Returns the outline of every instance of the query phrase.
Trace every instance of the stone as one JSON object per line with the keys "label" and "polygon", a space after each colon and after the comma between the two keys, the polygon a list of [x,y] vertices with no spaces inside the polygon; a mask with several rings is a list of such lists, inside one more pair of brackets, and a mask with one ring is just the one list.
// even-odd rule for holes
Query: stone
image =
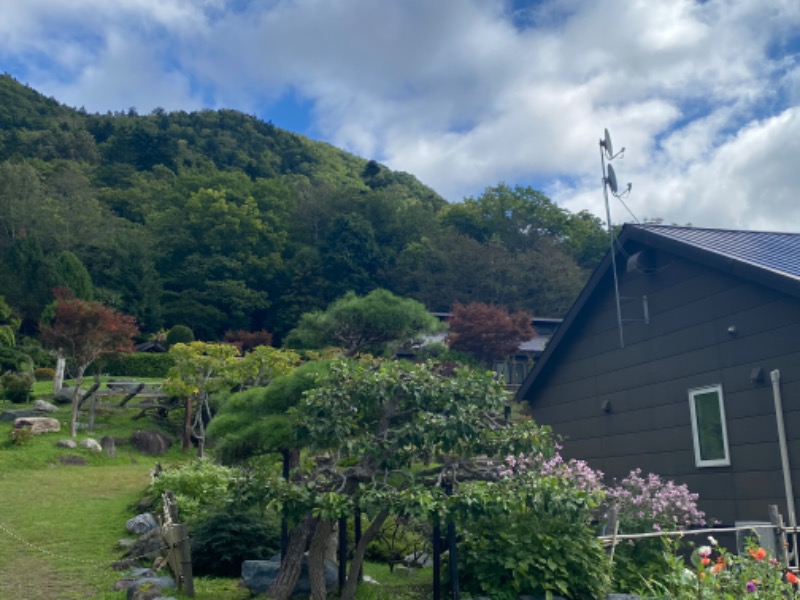
{"label": "stone", "polygon": [[73,396],[75,389],[74,387],[63,387],[55,393],[53,397],[53,401],[58,404],[71,404]]}
{"label": "stone", "polygon": [[171,577],[147,577],[135,580],[133,584],[127,588],[127,600],[156,600],[156,598],[163,597],[163,590],[176,588],[175,583]]}
{"label": "stone", "polygon": [[47,413],[51,413],[59,411],[58,407],[50,403],[40,399],[34,400],[34,410]]}
{"label": "stone", "polygon": [[416,567],[431,567],[433,564],[433,559],[430,554],[423,552],[417,552],[405,556],[403,560],[404,565]]}
{"label": "stone", "polygon": [[130,533],[140,535],[148,532],[158,527],[158,523],[152,514],[148,512],[137,515],[126,522],[126,530]]}
{"label": "stone", "polygon": [[166,544],[160,529],[156,528],[144,534],[131,545],[127,552],[127,556],[139,559],[146,559],[151,561],[161,554],[166,548]]}
{"label": "stone", "polygon": [[131,445],[142,453],[152,456],[160,456],[166,454],[172,444],[171,439],[166,435],[158,431],[152,430],[137,430],[131,435],[130,440]]}
{"label": "stone", "polygon": [[102,452],[102,447],[98,441],[92,438],[87,438],[81,441],[80,441],[78,445],[83,448],[98,452]]}
{"label": "stone", "polygon": [[86,466],[89,464],[83,456],[68,455],[63,456],[59,457],[59,462],[64,465],[73,466]]}
{"label": "stone", "polygon": [[[136,560],[130,559],[125,559],[116,561],[111,564],[111,569],[118,571],[124,571],[137,566],[139,564]],[[121,543],[124,540],[120,540]],[[132,542],[135,540],[129,540]]]}
{"label": "stone", "polygon": [[[280,566],[280,555],[268,560],[247,560],[242,563],[242,577],[244,586],[248,588],[253,595],[265,593],[277,576]],[[304,556],[299,577],[293,593],[295,595],[307,597],[312,593],[308,573],[308,567],[307,556]],[[324,565],[326,590],[331,593],[337,585],[338,579],[338,568],[334,562],[326,560]]]}
{"label": "stone", "polygon": [[116,439],[112,436],[104,436],[100,442],[102,448],[109,457],[112,458],[116,457]]}
{"label": "stone", "polygon": [[0,422],[9,422],[21,418],[36,417],[40,414],[33,410],[23,409],[11,409],[0,412]]}
{"label": "stone", "polygon": [[63,448],[73,449],[77,448],[77,444],[74,440],[68,439],[62,439],[58,441],[56,445],[59,447],[65,447]]}
{"label": "stone", "polygon": [[50,432],[55,432],[60,431],[60,423],[57,419],[46,417],[24,417],[15,420],[13,426],[16,429],[25,428],[29,428],[32,434],[37,435]]}

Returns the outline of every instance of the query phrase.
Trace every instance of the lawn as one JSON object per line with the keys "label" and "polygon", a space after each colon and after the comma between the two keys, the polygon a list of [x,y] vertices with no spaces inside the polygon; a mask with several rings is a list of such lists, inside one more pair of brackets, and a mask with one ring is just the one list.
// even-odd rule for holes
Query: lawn
{"label": "lawn", "polygon": [[[143,494],[157,460],[163,464],[190,459],[195,452],[185,454],[175,447],[166,457],[154,458],[142,455],[127,446],[118,446],[115,458],[79,448],[72,450],[55,446],[57,441],[68,436],[68,406],[63,406],[55,416],[63,423],[61,432],[37,436],[19,447],[10,442],[11,422],[0,422],[0,493],[3,505],[0,514],[0,598],[23,598],[27,600],[122,599],[124,594],[111,588],[122,575],[110,568],[110,564],[122,557],[116,543],[127,536],[124,523],[133,515],[133,506]],[[363,584],[357,596],[358,600],[422,600],[430,597],[431,571],[423,570],[409,574],[390,573],[387,566],[367,563],[364,572],[382,585]],[[77,441],[90,436],[99,439],[106,434],[127,438],[134,429],[157,427],[150,419],[131,420],[138,410],[113,408],[109,405],[99,407],[93,434],[79,430]],[[205,578],[195,578],[195,597],[201,600],[243,600],[250,597],[249,592],[239,586],[238,580]],[[65,457],[82,457],[86,465],[65,464]],[[0,401],[0,410],[30,407]],[[45,397],[52,390],[38,383],[38,397]],[[169,429],[171,423],[160,423]]]}

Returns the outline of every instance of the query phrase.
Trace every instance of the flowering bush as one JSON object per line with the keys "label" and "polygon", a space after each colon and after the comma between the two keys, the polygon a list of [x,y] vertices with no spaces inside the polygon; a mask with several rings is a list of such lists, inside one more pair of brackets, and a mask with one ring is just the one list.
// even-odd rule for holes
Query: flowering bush
{"label": "flowering bush", "polygon": [[677,542],[668,542],[665,558],[669,566],[662,582],[656,583],[652,582],[646,592],[649,596],[664,597],[676,600],[706,599],[711,600],[736,600],[749,597],[755,600],[781,600],[796,596],[797,575],[785,571],[774,557],[770,556],[764,548],[751,544],[746,552],[739,555],[729,554],[713,537],[709,537],[710,544],[696,549],[691,556],[692,569],[687,569],[684,559],[676,555]]}
{"label": "flowering bush", "polygon": [[636,469],[619,482],[607,489],[607,504],[617,506],[620,530],[629,533],[668,530],[676,530],[693,526],[702,526],[706,523],[704,513],[697,508],[698,495],[689,491],[686,485],[678,485],[671,481],[666,481],[656,474],[649,474],[644,478],[640,469]]}

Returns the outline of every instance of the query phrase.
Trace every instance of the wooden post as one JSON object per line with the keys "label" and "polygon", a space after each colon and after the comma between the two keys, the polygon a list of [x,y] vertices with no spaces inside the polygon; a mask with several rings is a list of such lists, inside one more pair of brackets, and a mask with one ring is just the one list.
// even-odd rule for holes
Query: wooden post
{"label": "wooden post", "polygon": [[[354,542],[354,546],[357,547],[362,537],[362,516],[360,508],[356,507],[355,511],[354,520],[354,534],[355,538]],[[363,581],[363,566],[359,569],[358,578],[359,582]]]}
{"label": "wooden post", "polygon": [[[449,554],[448,562],[450,577],[452,600],[460,600],[458,568],[458,552],[455,527],[452,517],[449,517],[447,524],[447,538]],[[453,494],[453,486],[451,482],[445,483],[445,492],[448,497]]]}
{"label": "wooden post", "polygon": [[166,560],[173,574],[177,587],[190,597],[194,597],[194,590],[191,557],[191,545],[186,524],[177,523],[178,511],[173,492],[169,491],[162,495],[164,506],[164,518],[162,526],[162,533],[168,548]]}
{"label": "wooden post", "polygon": [[439,519],[437,514],[434,518],[432,537],[433,569],[433,600],[441,600],[441,594],[440,590],[441,584],[441,528]]}
{"label": "wooden post", "polygon": [[777,559],[781,561],[784,567],[788,569],[790,567],[789,563],[788,546],[786,533],[782,516],[779,514],[777,505],[769,505],[768,509],[771,523],[775,529],[776,543],[778,547],[776,549]]}
{"label": "wooden post", "polygon": [[56,366],[54,378],[54,388],[53,393],[56,394],[63,386],[64,377],[65,373],[65,369],[66,359],[59,354],[56,361]]}
{"label": "wooden post", "polygon": [[345,586],[347,574],[347,517],[340,517],[338,521],[338,582],[340,595]]}
{"label": "wooden post", "polygon": [[615,549],[617,542],[617,537],[619,530],[619,524],[617,507],[615,506],[610,507],[606,516],[607,518],[606,529],[605,534],[607,535],[610,529],[612,537],[609,553],[609,560],[610,564],[613,564]]}

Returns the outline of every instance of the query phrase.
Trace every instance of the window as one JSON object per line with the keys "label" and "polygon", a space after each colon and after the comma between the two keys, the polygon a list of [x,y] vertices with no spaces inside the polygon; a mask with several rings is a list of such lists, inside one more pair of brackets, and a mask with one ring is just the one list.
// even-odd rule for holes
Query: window
{"label": "window", "polygon": [[722,385],[714,385],[688,391],[689,395],[696,466],[701,467],[726,466],[730,464],[722,389]]}

